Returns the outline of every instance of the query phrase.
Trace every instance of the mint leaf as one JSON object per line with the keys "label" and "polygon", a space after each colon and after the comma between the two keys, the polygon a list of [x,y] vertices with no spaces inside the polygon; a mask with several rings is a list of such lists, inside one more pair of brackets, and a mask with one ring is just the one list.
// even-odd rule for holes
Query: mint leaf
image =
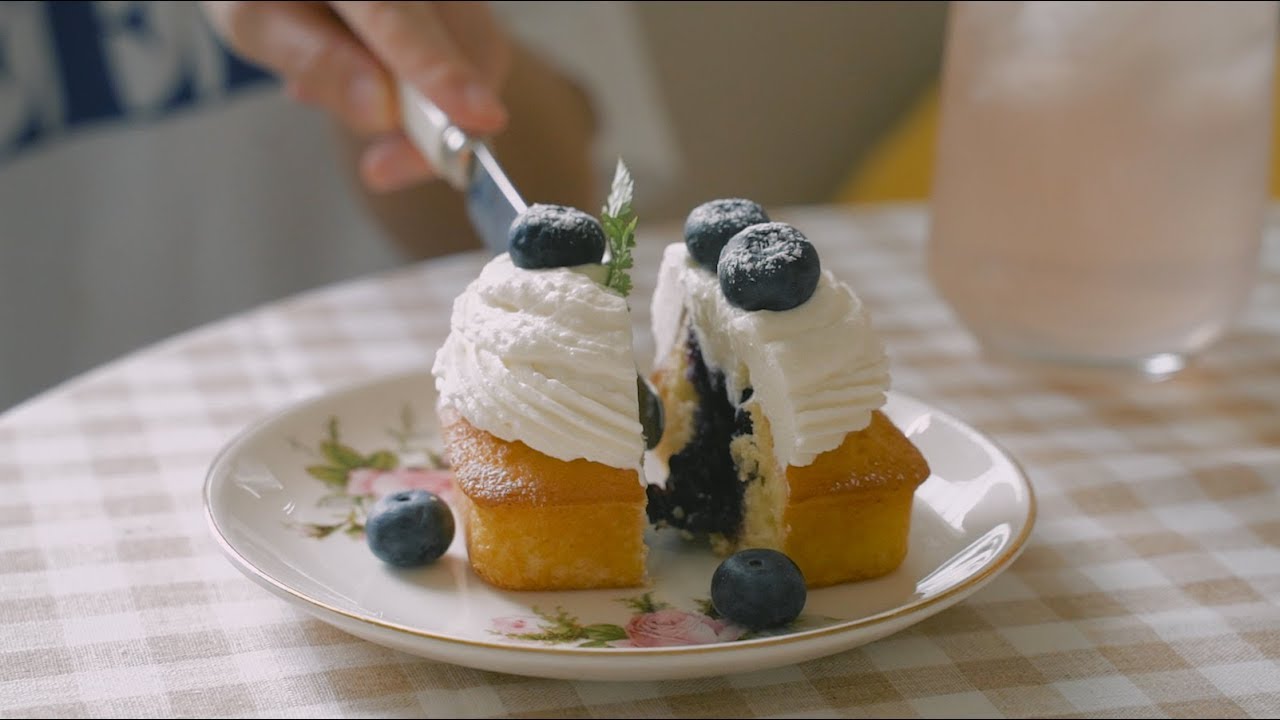
{"label": "mint leaf", "polygon": [[625,164],[619,159],[607,201],[601,215],[601,223],[606,235],[609,247],[605,285],[625,297],[631,292],[632,284],[628,271],[633,267],[632,250],[636,245],[635,232],[638,221],[632,209],[632,201],[634,188],[633,181]]}
{"label": "mint leaf", "polygon": [[617,217],[629,212],[633,197],[634,183],[624,162],[619,158],[615,171],[615,175],[612,181],[611,190],[604,209],[604,214]]}

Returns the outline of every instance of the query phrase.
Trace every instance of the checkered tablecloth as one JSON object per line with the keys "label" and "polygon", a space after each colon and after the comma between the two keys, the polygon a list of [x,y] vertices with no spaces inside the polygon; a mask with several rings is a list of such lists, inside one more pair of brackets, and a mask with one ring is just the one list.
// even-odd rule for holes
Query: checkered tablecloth
{"label": "checkered tablecloth", "polygon": [[[964,418],[1002,443],[1025,466],[1038,492],[1040,517],[1030,545],[1013,567],[971,598],[901,633],[849,652],[768,672],[676,682],[613,684],[551,681],[496,674],[419,659],[356,639],[313,619],[254,585],[222,558],[206,531],[199,492],[213,453],[250,421],[293,401],[385,373],[428,366],[447,329],[449,303],[483,261],[477,255],[451,258],[329,288],[209,326],[119,360],[0,416],[0,714],[7,716],[629,716],[1264,717],[1280,715],[1280,223],[1268,235],[1260,287],[1233,333],[1182,374],[1163,383],[1059,378],[985,361],[929,287],[921,269],[926,216],[908,207],[862,212],[817,208],[778,214],[802,227],[819,246],[825,264],[850,281],[869,305],[893,358],[894,386]],[[642,232],[635,306],[637,323],[644,324],[660,246],[677,236],[675,227]]]}

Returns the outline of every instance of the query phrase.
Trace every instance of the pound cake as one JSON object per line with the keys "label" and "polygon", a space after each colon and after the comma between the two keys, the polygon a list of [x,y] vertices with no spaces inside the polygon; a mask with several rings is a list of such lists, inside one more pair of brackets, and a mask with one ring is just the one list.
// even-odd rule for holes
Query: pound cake
{"label": "pound cake", "polygon": [[580,589],[636,586],[645,582],[646,495],[640,469],[645,447],[639,415],[630,315],[625,297],[605,284],[607,270],[601,263],[606,239],[600,223],[586,213],[561,206],[534,205],[512,224],[511,250],[492,259],[453,305],[450,332],[433,365],[446,451],[456,477],[471,567],[494,586],[516,590]]}
{"label": "pound cake", "polygon": [[771,222],[761,207],[747,200],[733,199],[705,203],[688,215],[684,242],[666,247],[651,308],[656,352],[652,379],[665,408],[666,430],[652,457],[664,482],[648,486],[648,515],[654,524],[709,538],[714,550],[721,555],[752,547],[774,548],[793,558],[812,588],[880,576],[897,568],[905,557],[914,491],[931,472],[919,449],[881,412],[889,382],[888,361],[863,304],[850,288],[821,266],[816,250],[795,226]]}

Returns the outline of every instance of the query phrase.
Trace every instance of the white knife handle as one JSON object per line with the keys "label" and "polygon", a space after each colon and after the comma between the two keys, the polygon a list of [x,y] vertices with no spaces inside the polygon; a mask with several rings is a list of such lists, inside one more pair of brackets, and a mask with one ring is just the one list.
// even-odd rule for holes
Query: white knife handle
{"label": "white knife handle", "polygon": [[398,85],[401,116],[407,136],[426,157],[435,172],[457,190],[465,190],[469,184],[472,139],[452,122],[436,105],[407,83],[401,81]]}

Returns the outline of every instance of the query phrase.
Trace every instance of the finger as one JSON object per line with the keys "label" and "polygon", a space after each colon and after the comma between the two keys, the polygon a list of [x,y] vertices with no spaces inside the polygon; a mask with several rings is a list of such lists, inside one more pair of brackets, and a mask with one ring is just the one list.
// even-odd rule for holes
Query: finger
{"label": "finger", "polygon": [[382,61],[395,77],[401,78],[413,85],[461,127],[474,133],[485,134],[498,132],[506,126],[507,114],[495,91],[459,47],[431,2],[332,2],[333,6],[353,30]]}
{"label": "finger", "polygon": [[222,37],[240,54],[280,75],[294,98],[325,108],[358,133],[367,134],[389,131],[398,125],[394,92],[390,79],[378,61],[334,14],[321,4],[304,2],[206,2],[205,6],[211,21]]}
{"label": "finger", "polygon": [[500,90],[504,84],[510,71],[512,60],[512,48],[510,39],[495,18],[488,2],[436,2],[435,6],[438,15],[456,44],[481,75],[489,87]]}
{"label": "finger", "polygon": [[435,177],[429,165],[404,134],[395,133],[372,142],[364,151],[360,160],[360,175],[365,184],[371,189],[378,192],[388,192],[401,189]]}

